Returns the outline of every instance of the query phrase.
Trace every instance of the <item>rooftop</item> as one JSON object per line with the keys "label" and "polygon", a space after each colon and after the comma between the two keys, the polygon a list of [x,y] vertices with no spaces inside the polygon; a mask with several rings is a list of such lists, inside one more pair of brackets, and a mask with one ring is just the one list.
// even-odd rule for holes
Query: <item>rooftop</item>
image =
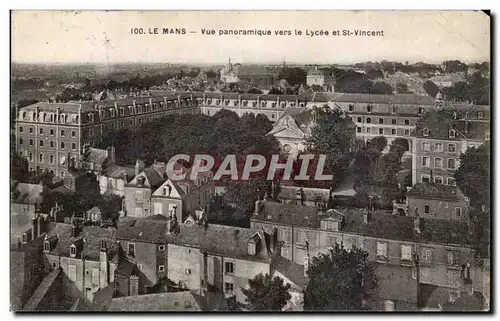
{"label": "rooftop", "polygon": [[412,198],[436,199],[456,201],[464,200],[465,197],[458,187],[454,186],[440,184],[428,183],[421,182],[414,185],[411,190],[407,193],[407,197]]}
{"label": "rooftop", "polygon": [[[467,223],[455,221],[446,221],[427,219],[421,219],[421,234],[416,234],[413,229],[414,225],[414,217],[396,216],[391,214],[379,212],[373,213],[368,223],[364,223],[363,212],[356,209],[349,209],[341,212],[345,217],[345,223],[340,232],[355,234],[379,238],[406,241],[416,241],[432,243],[470,245],[472,241],[469,236]],[[293,226],[319,230],[321,220],[333,217],[331,212],[324,213],[315,208],[304,206],[263,201],[260,207],[260,212],[251,217],[251,221],[266,222],[274,225]]]}
{"label": "rooftop", "polygon": [[73,113],[78,113],[80,107],[83,112],[88,111],[92,111],[95,109],[86,102],[78,103],[57,103],[41,102],[37,102],[37,103],[23,107],[22,106],[21,110],[26,111],[35,111],[39,107],[39,111],[50,112],[55,112],[59,109],[61,112],[70,114]]}
{"label": "rooftop", "polygon": [[154,311],[158,312],[163,311],[180,311],[184,312],[197,311],[202,311],[202,305],[189,290],[182,292],[163,293],[113,298],[106,309],[109,311],[120,311],[135,312]]}

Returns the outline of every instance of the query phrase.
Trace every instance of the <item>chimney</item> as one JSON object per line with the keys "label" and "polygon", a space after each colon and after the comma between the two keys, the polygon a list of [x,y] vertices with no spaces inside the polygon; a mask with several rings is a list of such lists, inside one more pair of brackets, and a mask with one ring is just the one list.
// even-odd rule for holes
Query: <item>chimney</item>
{"label": "chimney", "polygon": [[304,261],[304,276],[307,277],[307,274],[309,266],[309,243],[306,239],[306,255]]}
{"label": "chimney", "polygon": [[254,215],[259,215],[261,207],[262,202],[259,198],[255,203]]}
{"label": "chimney", "polygon": [[74,224],[71,228],[71,237],[73,237],[73,238],[77,237],[78,233],[76,224],[75,226]]}
{"label": "chimney", "polygon": [[123,178],[126,185],[128,182],[128,175],[126,171],[125,171],[123,175]]}
{"label": "chimney", "polygon": [[372,213],[366,209],[365,209],[363,213],[363,220],[364,224],[368,224],[369,221],[371,221],[371,217]]}
{"label": "chimney", "polygon": [[32,239],[33,241],[36,237],[37,239],[37,219],[35,215],[32,219],[31,226],[32,224]]}
{"label": "chimney", "polygon": [[99,285],[102,290],[105,287],[109,284],[109,266],[107,248],[106,241],[101,239],[100,244],[100,253],[99,264],[100,276]]}
{"label": "chimney", "polygon": [[417,216],[414,220],[414,228],[413,228],[415,233],[418,234],[422,233],[421,232],[421,221],[420,217]]}
{"label": "chimney", "polygon": [[138,176],[141,171],[141,168],[139,159],[136,159],[135,170],[135,176]]}
{"label": "chimney", "polygon": [[38,238],[41,234],[41,228],[42,218],[40,214],[38,214],[37,225],[37,236]]}
{"label": "chimney", "polygon": [[115,148],[116,147],[112,146],[111,145],[110,152],[108,152],[108,157],[109,157],[112,164],[115,164]]}

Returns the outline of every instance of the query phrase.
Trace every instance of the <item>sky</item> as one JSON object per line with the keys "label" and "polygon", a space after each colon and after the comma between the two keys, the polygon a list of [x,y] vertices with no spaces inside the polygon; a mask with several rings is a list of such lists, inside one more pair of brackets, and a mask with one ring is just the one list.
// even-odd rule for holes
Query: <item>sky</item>
{"label": "sky", "polygon": [[[230,57],[233,62],[248,63],[278,63],[284,61],[292,63],[325,64],[388,60],[437,63],[456,59],[466,62],[490,61],[490,21],[488,16],[478,11],[358,11],[13,11],[11,19],[11,53],[14,63],[107,63],[108,53],[110,64],[128,62],[182,63],[226,63]],[[243,35],[237,36],[219,35],[219,30],[271,30],[272,36]],[[355,30],[383,31],[383,36],[354,36]],[[162,34],[162,28],[184,28],[187,33],[182,35]],[[333,30],[341,33],[345,30],[351,32],[351,36],[332,35]],[[215,30],[216,35],[203,35],[200,29]],[[275,35],[274,31],[290,30],[292,35]],[[308,35],[313,31],[328,31],[330,35]],[[132,28],[142,28],[144,34],[133,34]],[[149,34],[154,28],[158,28],[159,34]],[[295,35],[295,29],[302,31],[302,35]],[[110,44],[105,45],[106,38]]]}

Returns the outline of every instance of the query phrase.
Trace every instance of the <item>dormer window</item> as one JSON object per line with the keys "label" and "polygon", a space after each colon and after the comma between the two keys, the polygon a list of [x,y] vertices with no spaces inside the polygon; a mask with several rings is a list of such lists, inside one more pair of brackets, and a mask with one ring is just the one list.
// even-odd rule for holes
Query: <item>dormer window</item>
{"label": "dormer window", "polygon": [[119,112],[120,116],[123,116],[124,114],[124,108],[122,107],[121,106]]}
{"label": "dormer window", "polygon": [[423,131],[423,136],[427,137],[428,135],[429,137],[429,129],[428,128],[424,128]]}
{"label": "dormer window", "polygon": [[137,185],[140,186],[144,185],[145,180],[144,177],[138,177],[137,180]]}
{"label": "dormer window", "polygon": [[93,113],[89,113],[88,117],[89,115],[89,122],[92,123],[94,122],[94,114]]}
{"label": "dormer window", "polygon": [[393,114],[397,113],[397,107],[396,106],[392,106],[392,112]]}
{"label": "dormer window", "polygon": [[349,112],[353,112],[354,110],[354,104],[349,104],[348,108]]}
{"label": "dormer window", "polygon": [[488,141],[490,140],[490,132],[488,131],[486,132],[485,133],[485,140]]}
{"label": "dormer window", "polygon": [[285,108],[286,107],[286,103],[284,102],[282,102],[281,105],[282,108]]}
{"label": "dormer window", "polygon": [[266,107],[267,103],[268,102],[264,101],[262,103],[261,101],[261,106],[264,107]]}
{"label": "dormer window", "polygon": [[110,111],[111,117],[115,117],[115,110],[114,109],[110,109]]}
{"label": "dormer window", "polygon": [[218,98],[216,101],[216,105],[220,105],[220,101]]}
{"label": "dormer window", "polygon": [[233,104],[235,105],[233,106],[238,106],[239,102],[238,100],[235,100]]}
{"label": "dormer window", "polygon": [[46,253],[50,252],[51,248],[50,247],[50,243],[47,239],[44,243],[44,252]]}
{"label": "dormer window", "polygon": [[73,243],[70,247],[70,256],[72,257],[76,257],[76,247]]}
{"label": "dormer window", "polygon": [[226,106],[228,106],[230,102],[230,100],[226,100],[225,103]]}
{"label": "dormer window", "polygon": [[478,120],[479,119],[483,119],[484,115],[483,112],[478,112],[477,115]]}
{"label": "dormer window", "polygon": [[450,129],[449,132],[449,138],[455,138],[456,136],[456,131],[454,129]]}
{"label": "dormer window", "polygon": [[290,107],[295,107],[295,103],[293,102],[291,102],[290,105]]}
{"label": "dormer window", "polygon": [[372,105],[368,104],[367,107],[367,112],[371,112],[372,110]]}
{"label": "dormer window", "polygon": [[244,100],[242,103],[244,107],[245,105],[245,108],[248,104],[248,101]]}
{"label": "dormer window", "polygon": [[212,100],[210,99],[209,100],[208,98],[207,103],[209,106],[212,102]]}
{"label": "dormer window", "polygon": [[257,102],[253,101],[255,102],[252,102],[252,106],[255,107],[257,106]]}

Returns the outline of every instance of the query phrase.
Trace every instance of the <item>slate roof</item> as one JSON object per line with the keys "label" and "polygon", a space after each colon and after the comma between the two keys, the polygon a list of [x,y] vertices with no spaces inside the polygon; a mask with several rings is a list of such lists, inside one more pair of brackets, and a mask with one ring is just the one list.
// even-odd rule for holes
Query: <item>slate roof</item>
{"label": "slate roof", "polygon": [[43,186],[39,184],[22,183],[18,183],[13,192],[12,193],[12,202],[15,203],[28,204],[33,205],[38,204],[42,202],[42,198],[41,194],[43,190]]}
{"label": "slate roof", "polygon": [[301,125],[308,126],[311,124],[312,120],[312,110],[305,110],[301,108],[288,108],[284,111],[283,115],[290,115],[296,122],[299,127],[303,126]]}
{"label": "slate roof", "polygon": [[49,274],[45,277],[39,285],[26,303],[23,307],[23,311],[36,311],[39,304],[44,297],[53,285],[57,278],[60,274],[62,270],[60,269],[55,269]]}
{"label": "slate roof", "polygon": [[[363,212],[355,209],[340,212],[345,216],[345,222],[343,227],[340,232],[355,234],[379,238],[406,241],[416,241],[432,243],[468,245],[472,244],[472,240],[468,233],[468,228],[467,223],[463,222],[426,219],[421,218],[421,234],[414,233],[414,217],[394,216],[395,215],[380,212],[372,213],[370,221],[365,224],[363,218]],[[264,201],[258,215],[253,214],[250,221],[265,222],[275,225],[292,226],[314,229],[319,229],[321,220],[329,217],[329,215],[323,214],[315,208],[311,207],[288,204],[284,204]]]}
{"label": "slate roof", "polygon": [[35,111],[38,106],[40,111],[52,112],[56,112],[59,107],[62,113],[77,113],[80,106],[82,108],[82,112],[95,111],[93,107],[88,104],[83,103],[85,102],[79,103],[57,103],[41,102],[37,102],[37,103],[27,106],[20,108],[20,110],[27,111]]}
{"label": "slate roof", "polygon": [[[117,231],[117,239],[148,243],[163,244],[167,243],[197,248],[206,252],[230,257],[261,261],[265,261],[270,259],[270,254],[267,250],[268,246],[262,230],[211,224],[204,226],[179,223],[179,233],[167,233],[167,222],[163,221],[142,219],[135,220],[128,220],[127,223],[119,223]],[[255,256],[248,255],[248,242],[257,232],[260,236],[263,243],[263,250]]]}
{"label": "slate roof", "polygon": [[107,311],[121,311],[134,312],[154,311],[158,312],[163,311],[180,311],[184,312],[195,311],[202,311],[202,307],[190,291],[179,292],[163,293],[113,298],[107,307]]}
{"label": "slate roof", "polygon": [[151,166],[144,169],[144,173],[146,176],[151,186],[151,189],[155,189],[162,185],[165,180],[153,167],[154,166]]}
{"label": "slate roof", "polygon": [[287,277],[291,281],[301,290],[304,290],[307,283],[307,279],[304,274],[304,266],[293,261],[287,259],[279,255],[276,255],[273,262],[273,267],[283,275]]}
{"label": "slate roof", "polygon": [[[83,226],[82,229],[76,238],[71,237],[72,229],[72,224],[56,223],[53,222],[48,224],[48,230],[47,237],[52,237],[57,236],[57,241],[55,247],[48,253],[54,255],[58,255],[66,257],[70,257],[70,246],[76,239],[85,238],[84,255],[85,259],[95,261],[99,261],[101,240],[105,240],[108,251],[108,259],[113,260],[118,253],[118,249],[119,247],[114,238],[115,233],[114,229],[102,228],[95,226]],[[76,257],[82,257],[78,252]]]}
{"label": "slate roof", "polygon": [[114,164],[109,166],[104,169],[102,175],[111,178],[119,179],[123,179],[124,178],[124,174],[126,173],[128,177],[128,182],[125,183],[127,183],[133,179],[135,174],[135,168],[115,165]]}
{"label": "slate roof", "polygon": [[426,183],[422,182],[414,185],[411,190],[407,192],[407,197],[412,198],[435,199],[444,200],[458,201],[466,199],[464,195],[457,186],[452,186],[440,184]]}
{"label": "slate roof", "polygon": [[403,104],[420,105],[435,105],[435,100],[431,97],[426,95],[408,94],[398,94],[390,95],[372,94],[350,93],[345,93],[334,99],[334,101],[339,102],[350,102],[363,103],[382,104],[405,105]]}
{"label": "slate roof", "polygon": [[107,150],[100,149],[91,147],[88,151],[84,156],[85,161],[91,163],[98,164],[102,165],[105,161],[108,156],[108,154]]}
{"label": "slate roof", "polygon": [[127,277],[129,277],[136,272],[136,265],[128,260],[124,258],[120,258],[118,261],[118,265],[115,271],[115,274]]}

